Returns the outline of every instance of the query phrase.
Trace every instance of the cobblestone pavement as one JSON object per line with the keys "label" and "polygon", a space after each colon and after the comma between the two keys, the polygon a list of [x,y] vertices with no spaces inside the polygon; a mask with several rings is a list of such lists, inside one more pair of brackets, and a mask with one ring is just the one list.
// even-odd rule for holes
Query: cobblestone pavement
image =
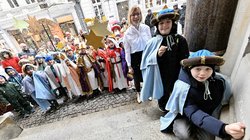
{"label": "cobblestone pavement", "polygon": [[61,107],[57,110],[53,112],[44,114],[39,107],[35,107],[35,112],[28,117],[29,118],[16,118],[17,124],[23,128],[29,128],[45,124],[51,123],[65,119],[70,118],[76,117],[80,115],[84,115],[99,111],[106,110],[110,108],[114,108],[125,105],[131,104],[136,102],[136,95],[134,91],[135,90],[127,90],[126,92],[118,93],[113,94],[105,92],[98,96],[98,97],[90,99],[91,100],[83,100],[83,101],[79,103],[67,102],[60,105]]}

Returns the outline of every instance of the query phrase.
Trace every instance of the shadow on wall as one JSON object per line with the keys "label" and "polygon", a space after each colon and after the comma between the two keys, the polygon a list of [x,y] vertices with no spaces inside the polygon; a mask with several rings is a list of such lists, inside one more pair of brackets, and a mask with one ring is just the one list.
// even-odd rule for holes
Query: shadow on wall
{"label": "shadow on wall", "polygon": [[246,54],[250,53],[250,35],[248,38],[248,42],[247,46],[243,55],[243,58]]}

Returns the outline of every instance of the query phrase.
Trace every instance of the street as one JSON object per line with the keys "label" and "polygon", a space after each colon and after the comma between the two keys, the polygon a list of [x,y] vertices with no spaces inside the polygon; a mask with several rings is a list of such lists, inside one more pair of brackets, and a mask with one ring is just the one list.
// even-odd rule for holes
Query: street
{"label": "street", "polygon": [[55,112],[47,113],[48,114],[42,113],[42,112],[39,107],[34,108],[36,111],[27,118],[22,118],[17,120],[18,124],[22,127],[24,128],[28,128],[37,126],[45,124],[63,120],[69,118],[78,117],[76,116],[84,115],[109,109],[110,108],[115,108],[121,106],[127,105],[135,102],[136,97],[134,92],[131,90],[126,91],[128,92],[118,94],[114,94],[104,93],[98,97],[89,100],[85,100],[79,103],[75,103],[69,102],[59,105],[62,106],[57,110]]}

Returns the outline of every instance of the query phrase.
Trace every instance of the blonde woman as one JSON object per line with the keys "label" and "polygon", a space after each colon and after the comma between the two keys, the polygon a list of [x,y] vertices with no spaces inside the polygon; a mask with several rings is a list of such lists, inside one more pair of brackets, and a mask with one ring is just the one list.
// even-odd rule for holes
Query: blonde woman
{"label": "blonde woman", "polygon": [[146,45],[147,41],[151,38],[151,34],[150,29],[146,24],[141,23],[142,19],[142,15],[141,10],[138,6],[133,6],[130,10],[128,14],[128,21],[129,27],[126,31],[124,36],[124,40],[125,57],[129,70],[130,73],[133,73],[134,77],[134,82],[137,93],[137,99],[138,103],[141,103],[139,96],[140,96],[140,82],[142,82],[142,75],[140,70],[140,66],[142,55],[142,53]]}

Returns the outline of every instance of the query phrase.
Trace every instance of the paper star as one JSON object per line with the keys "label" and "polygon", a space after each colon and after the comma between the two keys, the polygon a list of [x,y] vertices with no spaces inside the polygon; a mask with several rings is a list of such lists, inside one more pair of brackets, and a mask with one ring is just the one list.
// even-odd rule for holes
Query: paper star
{"label": "paper star", "polygon": [[64,37],[62,30],[59,25],[58,23],[57,25],[57,23],[45,18],[41,18],[43,19],[39,19],[38,21],[41,26],[43,24],[44,26],[48,26],[52,35],[55,36],[55,35],[58,36],[62,41]]}
{"label": "paper star", "polygon": [[107,35],[111,35],[112,33],[111,32],[107,30],[108,21],[105,21],[101,23],[100,21],[99,23],[99,20],[95,18],[94,23],[94,25],[89,28],[97,35],[95,36],[105,37]]}
{"label": "paper star", "polygon": [[90,45],[92,46],[96,49],[100,47],[103,47],[105,45],[102,43],[103,37],[97,36],[96,35],[91,29],[90,32],[88,35],[85,35],[86,40],[87,38],[87,43],[85,44]]}
{"label": "paper star", "polygon": [[27,29],[29,25],[26,21],[22,20],[17,20],[19,19],[14,18],[14,27],[18,29],[19,29],[22,33],[23,29]]}
{"label": "paper star", "polygon": [[40,34],[43,29],[43,27],[42,27],[34,16],[28,16],[28,20],[29,19],[27,22],[29,23],[29,31],[35,34]]}

